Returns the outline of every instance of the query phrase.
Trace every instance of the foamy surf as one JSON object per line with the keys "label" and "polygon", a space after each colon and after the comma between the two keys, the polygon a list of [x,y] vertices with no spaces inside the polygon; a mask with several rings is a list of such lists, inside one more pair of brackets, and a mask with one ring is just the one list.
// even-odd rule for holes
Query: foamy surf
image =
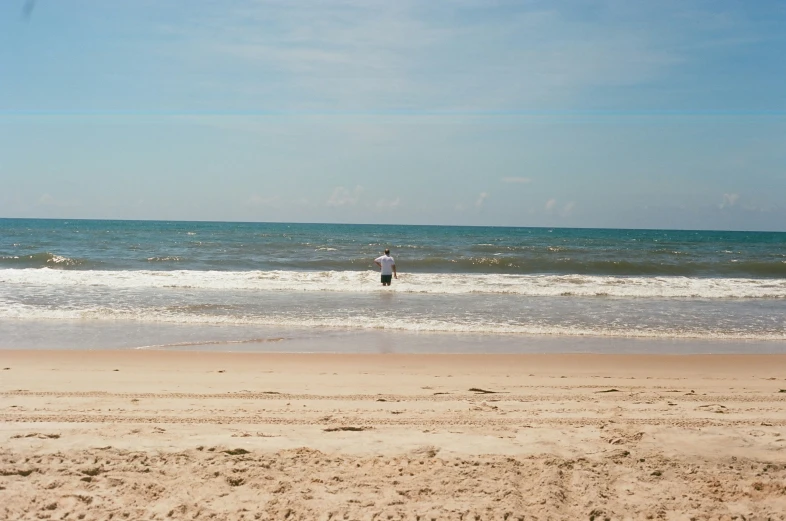
{"label": "foamy surf", "polygon": [[[346,330],[395,332],[542,336],[551,337],[587,337],[610,338],[731,340],[786,341],[786,331],[782,326],[748,328],[742,321],[719,324],[692,321],[689,317],[681,321],[673,319],[663,322],[640,320],[620,319],[599,313],[596,317],[583,320],[577,317],[519,317],[515,319],[509,316],[495,317],[408,314],[405,309],[396,314],[351,312],[346,314],[319,311],[313,308],[297,312],[269,313],[261,312],[246,315],[182,312],[168,307],[131,310],[103,307],[63,310],[13,306],[0,309],[0,319],[44,321],[72,321],[83,325],[91,323],[164,324],[191,326],[214,326],[228,328],[273,327],[281,331],[293,330],[334,331]],[[152,349],[226,343],[258,343],[283,341],[285,336],[257,337],[246,340],[216,342],[212,340],[146,345],[139,349]]]}
{"label": "foamy surf", "polygon": [[[217,340],[259,339],[303,332],[322,339],[338,331],[391,333],[409,338],[422,332],[467,338],[475,334],[505,338],[621,338],[785,341],[786,333],[783,303],[786,294],[786,234],[763,232],[709,232],[654,230],[611,230],[260,223],[209,223],[25,220],[0,221],[0,344],[58,345],[59,333],[43,339],[39,331],[71,331],[81,343],[99,330],[124,330],[123,345],[210,350]],[[382,288],[372,260],[389,246],[398,264],[399,277],[390,288]],[[173,332],[164,339],[153,333],[160,329]],[[26,328],[44,321],[52,326]]]}
{"label": "foamy surf", "polygon": [[[467,294],[505,294],[527,296],[560,297],[687,298],[717,299],[752,298],[761,299],[786,298],[786,279],[659,277],[632,277],[585,275],[535,275],[403,273],[386,292],[456,295]],[[118,289],[205,289],[209,290],[374,293],[381,291],[378,274],[371,271],[207,271],[184,270],[164,271],[103,271],[99,270],[67,271],[46,268],[40,269],[0,269],[0,282],[11,285],[53,286],[99,286]]]}

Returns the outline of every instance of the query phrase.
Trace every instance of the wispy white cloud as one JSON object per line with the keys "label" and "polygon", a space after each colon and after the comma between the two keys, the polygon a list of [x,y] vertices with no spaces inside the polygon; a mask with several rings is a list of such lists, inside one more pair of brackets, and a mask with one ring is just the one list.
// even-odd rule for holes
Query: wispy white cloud
{"label": "wispy white cloud", "polygon": [[575,207],[575,202],[573,201],[568,202],[560,206],[556,198],[551,198],[546,202],[544,207],[546,212],[553,215],[555,214],[561,217],[567,217],[571,216]]}
{"label": "wispy white cloud", "polygon": [[556,198],[550,198],[544,205],[545,214],[553,216],[558,216],[564,218],[571,217],[576,206],[575,201],[570,201],[563,204],[559,202]]}
{"label": "wispy white cloud", "polygon": [[401,203],[400,199],[401,198],[397,197],[391,200],[381,199],[376,202],[376,207],[380,209],[394,209],[399,207]]}
{"label": "wispy white cloud", "polygon": [[347,206],[353,206],[357,204],[364,190],[362,186],[358,185],[352,191],[342,186],[336,187],[333,191],[327,202],[328,206],[338,207]]}
{"label": "wispy white cloud", "polygon": [[739,198],[739,194],[735,193],[724,193],[722,202],[719,206],[721,209],[734,206],[737,202]]}
{"label": "wispy white cloud", "polygon": [[481,192],[478,197],[475,203],[475,207],[477,208],[481,208],[484,204],[486,200],[490,197],[490,194],[486,192]]}
{"label": "wispy white cloud", "polygon": [[[260,0],[232,6],[211,2],[191,11],[188,23],[161,29],[176,41],[167,40],[166,52],[180,53],[193,62],[195,55],[212,66],[219,58],[222,70],[232,69],[232,80],[215,85],[224,90],[242,89],[258,103],[260,93],[276,92],[278,108],[346,110],[413,108],[487,110],[552,107],[556,104],[573,101],[588,89],[646,84],[663,76],[673,67],[689,59],[681,43],[686,37],[688,21],[675,25],[676,3],[660,12],[645,8],[638,14],[616,1],[604,1],[601,19],[578,16],[569,5],[510,2],[434,2],[425,7],[421,0],[376,1],[306,0],[291,2]],[[647,25],[624,23],[626,15],[646,19]]]}

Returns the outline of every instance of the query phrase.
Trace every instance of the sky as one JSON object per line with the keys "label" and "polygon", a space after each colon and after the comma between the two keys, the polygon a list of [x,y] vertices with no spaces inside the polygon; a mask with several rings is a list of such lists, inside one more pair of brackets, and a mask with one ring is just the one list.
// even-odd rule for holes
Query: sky
{"label": "sky", "polygon": [[196,220],[756,230],[786,230],[786,0],[4,0],[0,4],[0,217]]}

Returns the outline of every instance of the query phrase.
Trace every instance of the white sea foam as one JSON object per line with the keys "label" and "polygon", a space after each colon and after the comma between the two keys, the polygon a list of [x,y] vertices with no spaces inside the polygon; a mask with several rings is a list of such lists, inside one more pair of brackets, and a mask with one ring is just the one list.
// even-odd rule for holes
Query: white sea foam
{"label": "white sea foam", "polygon": [[[594,276],[582,275],[534,275],[405,273],[386,291],[429,294],[505,294],[531,296],[728,299],[733,298],[786,298],[786,279]],[[185,288],[242,291],[323,291],[348,293],[381,291],[377,272],[370,271],[194,271],[184,270],[162,271],[111,271],[39,269],[0,269],[0,283],[42,286],[101,286],[109,288]]]}
{"label": "white sea foam", "polygon": [[610,325],[592,327],[567,324],[516,324],[475,320],[454,321],[423,317],[412,317],[402,320],[391,321],[388,317],[358,315],[347,317],[303,316],[218,316],[206,314],[177,313],[167,309],[120,310],[101,307],[77,310],[57,310],[13,305],[0,308],[0,319],[50,320],[89,321],[118,321],[207,326],[274,326],[280,329],[314,329],[393,331],[433,333],[504,334],[540,336],[582,337],[678,339],[786,341],[786,331],[759,332],[740,330],[709,330],[700,327],[679,329],[650,327],[631,327],[624,325],[617,327]]}

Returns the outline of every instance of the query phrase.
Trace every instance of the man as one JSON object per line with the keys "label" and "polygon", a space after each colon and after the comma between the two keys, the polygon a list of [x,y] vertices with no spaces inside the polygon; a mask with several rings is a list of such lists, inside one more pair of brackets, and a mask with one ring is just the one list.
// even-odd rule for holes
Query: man
{"label": "man", "polygon": [[390,255],[390,250],[385,248],[384,255],[377,258],[374,261],[377,266],[381,268],[381,282],[383,286],[391,286],[391,278],[394,277],[397,279],[397,273],[394,259]]}

